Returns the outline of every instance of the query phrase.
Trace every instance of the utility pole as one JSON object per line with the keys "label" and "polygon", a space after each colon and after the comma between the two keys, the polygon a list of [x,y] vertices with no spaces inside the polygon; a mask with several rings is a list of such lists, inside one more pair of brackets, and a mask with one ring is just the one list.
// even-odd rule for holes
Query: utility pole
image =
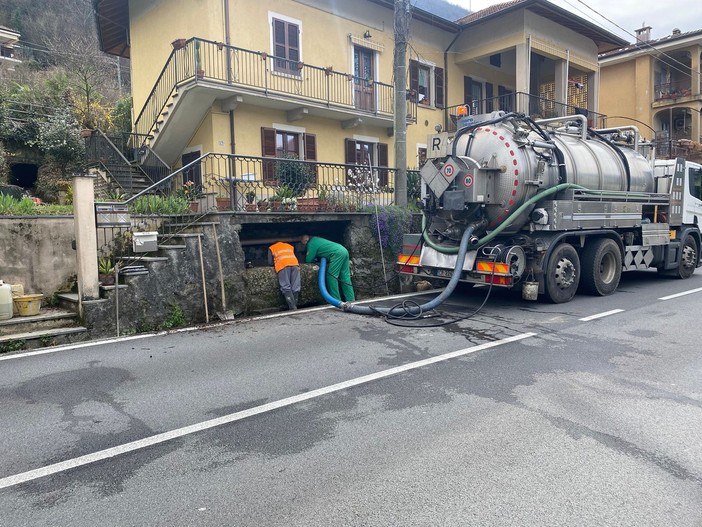
{"label": "utility pole", "polygon": [[394,53],[394,125],[395,147],[395,165],[397,170],[395,178],[395,204],[402,207],[407,207],[407,123],[406,119],[407,113],[407,86],[406,59],[411,17],[410,6],[410,0],[394,0],[394,38],[395,42]]}

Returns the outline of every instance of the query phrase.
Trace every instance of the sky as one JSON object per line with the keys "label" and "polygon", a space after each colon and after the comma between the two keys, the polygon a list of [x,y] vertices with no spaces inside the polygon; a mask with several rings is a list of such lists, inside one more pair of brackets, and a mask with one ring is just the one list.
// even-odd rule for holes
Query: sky
{"label": "sky", "polygon": [[[652,27],[651,38],[658,39],[671,34],[673,29],[677,28],[684,32],[702,29],[702,1],[698,0],[550,0],[555,4],[572,12],[581,17],[595,22],[616,35],[633,42],[635,29],[640,28],[644,24]],[[496,4],[502,3],[506,0],[448,0],[472,11],[477,11]]]}

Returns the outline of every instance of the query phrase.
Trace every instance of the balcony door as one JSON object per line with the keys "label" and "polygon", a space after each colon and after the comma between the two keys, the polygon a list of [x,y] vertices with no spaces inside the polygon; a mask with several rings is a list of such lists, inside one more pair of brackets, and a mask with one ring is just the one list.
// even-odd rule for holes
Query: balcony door
{"label": "balcony door", "polygon": [[374,55],[372,50],[358,46],[354,46],[354,95],[355,107],[360,110],[369,111],[375,111],[374,65]]}

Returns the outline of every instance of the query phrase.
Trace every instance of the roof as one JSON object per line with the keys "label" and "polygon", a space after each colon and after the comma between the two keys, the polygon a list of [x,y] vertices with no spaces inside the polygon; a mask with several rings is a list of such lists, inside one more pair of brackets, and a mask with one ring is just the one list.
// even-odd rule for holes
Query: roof
{"label": "roof", "polygon": [[98,36],[101,50],[109,54],[129,58],[130,54],[129,41],[129,17],[128,0],[92,0],[96,21]]}
{"label": "roof", "polygon": [[609,58],[622,55],[643,49],[648,50],[653,47],[659,46],[677,41],[685,40],[691,37],[702,37],[702,29],[701,29],[681,33],[676,33],[654,40],[640,41],[618,49],[616,50],[601,54],[599,58]]}
{"label": "roof", "polygon": [[[129,13],[128,0],[92,0],[96,21],[98,36],[101,50],[109,54],[129,58],[130,54],[129,43]],[[414,18],[431,25],[452,33],[457,33],[462,28],[454,22],[445,19],[435,14],[413,7],[412,12]],[[394,6],[393,0],[368,0],[392,10]]]}
{"label": "roof", "polygon": [[526,9],[588,38],[595,42],[599,53],[603,53],[618,49],[627,44],[628,42],[598,25],[585,19],[546,0],[513,0],[508,2],[497,4],[471,14],[457,21],[457,23],[465,27],[471,27],[522,9]]}

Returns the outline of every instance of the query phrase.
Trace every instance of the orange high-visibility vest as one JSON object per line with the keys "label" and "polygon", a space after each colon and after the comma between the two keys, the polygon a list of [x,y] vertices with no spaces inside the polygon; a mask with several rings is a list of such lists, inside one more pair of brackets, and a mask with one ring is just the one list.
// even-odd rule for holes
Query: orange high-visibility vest
{"label": "orange high-visibility vest", "polygon": [[278,242],[269,247],[273,257],[275,270],[277,272],[288,266],[299,266],[299,262],[294,253],[294,247],[288,243]]}

